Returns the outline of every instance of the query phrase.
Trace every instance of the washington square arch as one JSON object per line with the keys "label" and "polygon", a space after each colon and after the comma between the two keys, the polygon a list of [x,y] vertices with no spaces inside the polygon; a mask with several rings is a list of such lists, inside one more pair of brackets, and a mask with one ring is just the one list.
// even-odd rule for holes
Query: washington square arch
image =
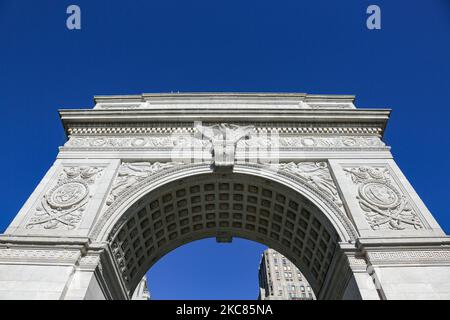
{"label": "washington square arch", "polygon": [[129,299],[147,270],[167,253],[191,241],[213,237],[219,242],[230,242],[234,236],[255,241],[277,250],[293,262],[305,276],[319,299],[450,299],[450,241],[397,166],[382,138],[391,112],[386,109],[355,108],[353,96],[292,94],[179,93],[95,97],[94,109],[65,109],[59,111],[68,140],[60,149],[56,160],[0,239],[0,299]]}

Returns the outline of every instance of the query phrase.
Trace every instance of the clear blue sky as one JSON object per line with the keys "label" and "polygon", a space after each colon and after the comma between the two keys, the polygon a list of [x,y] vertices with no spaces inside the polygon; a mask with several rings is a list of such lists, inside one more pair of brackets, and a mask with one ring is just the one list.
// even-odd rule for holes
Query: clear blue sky
{"label": "clear blue sky", "polygon": [[[317,0],[312,1],[220,0],[171,1],[43,0],[38,1],[0,0],[0,103],[2,118],[0,129],[1,137],[0,232],[4,230],[53,162],[58,148],[66,140],[56,109],[92,107],[92,96],[102,94],[133,94],[147,92],[193,91],[273,91],[336,94],[356,94],[359,107],[388,107],[394,110],[384,139],[391,147],[396,160],[414,187],[446,232],[450,231],[449,201],[450,197],[450,96],[450,0],[405,1]],[[257,267],[263,246],[246,241],[237,241],[231,245],[219,245],[207,239],[179,248],[158,262],[150,272],[150,287],[155,298],[257,298]],[[71,4],[80,5],[82,13],[82,31],[69,31],[66,27],[66,7]],[[382,11],[382,30],[370,31],[366,28],[366,9],[369,4],[378,4]]]}

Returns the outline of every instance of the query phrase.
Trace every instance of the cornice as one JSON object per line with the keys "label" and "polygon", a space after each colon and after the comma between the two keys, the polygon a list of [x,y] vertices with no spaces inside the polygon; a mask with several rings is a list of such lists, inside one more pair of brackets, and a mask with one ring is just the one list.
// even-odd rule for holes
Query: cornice
{"label": "cornice", "polygon": [[62,237],[40,236],[18,235],[2,234],[0,237],[0,247],[19,246],[44,246],[42,247],[51,246],[57,244],[62,246],[71,247],[87,247],[91,240],[87,237]]}
{"label": "cornice", "polygon": [[[383,248],[403,248],[405,249],[409,247],[435,248],[440,247],[450,248],[450,236],[440,236],[432,237],[428,236],[420,237],[415,236],[413,237],[387,237],[379,238],[375,237],[367,238],[359,238],[356,244],[359,250],[369,250]],[[382,241],[382,245],[380,245],[380,241]]]}
{"label": "cornice", "polygon": [[367,122],[379,122],[383,123],[388,120],[391,110],[389,109],[336,109],[332,108],[310,109],[280,109],[275,106],[273,108],[257,109],[227,109],[224,115],[224,108],[211,108],[207,110],[202,109],[200,110],[179,108],[175,109],[160,108],[140,109],[60,109],[59,113],[64,123],[77,122],[171,122],[185,121],[189,122],[198,121],[233,121],[292,122],[301,122],[318,123],[325,122],[329,123],[344,122],[348,123]]}
{"label": "cornice", "polygon": [[94,96],[94,102],[98,103],[109,102],[140,102],[147,101],[150,99],[159,99],[163,98],[168,99],[177,99],[194,98],[209,99],[213,98],[218,99],[228,99],[232,98],[247,99],[264,99],[268,98],[285,99],[295,98],[305,100],[309,99],[313,100],[317,99],[324,100],[343,100],[353,102],[356,96],[352,95],[321,95],[301,93],[285,93],[265,92],[266,93],[257,92],[184,92],[179,93],[146,93],[134,95],[100,95]]}
{"label": "cornice", "polygon": [[132,109],[128,110],[120,109],[109,110],[97,109],[59,110],[60,116],[67,135],[71,135],[70,128],[75,127],[101,127],[124,128],[125,132],[135,132],[133,128],[153,128],[158,127],[167,128],[188,127],[193,128],[194,121],[200,121],[208,123],[226,122],[230,123],[251,123],[258,127],[279,127],[284,130],[292,127],[307,133],[320,133],[322,129],[331,127],[342,128],[363,128],[374,128],[380,136],[382,136],[391,112],[387,109],[334,109],[320,108],[322,109],[294,110],[276,110],[270,111],[266,109],[262,110],[255,109],[247,110],[227,110],[225,113],[223,109],[200,110],[170,109]]}

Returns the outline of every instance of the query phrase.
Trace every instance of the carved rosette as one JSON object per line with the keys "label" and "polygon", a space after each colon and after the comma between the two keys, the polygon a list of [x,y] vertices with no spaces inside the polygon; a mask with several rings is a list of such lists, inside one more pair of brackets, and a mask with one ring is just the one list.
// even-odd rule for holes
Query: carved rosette
{"label": "carved rosette", "polygon": [[359,205],[364,212],[367,221],[373,230],[384,229],[398,230],[413,229],[423,229],[423,224],[418,215],[411,206],[409,201],[393,183],[387,168],[375,168],[363,166],[352,168],[343,168],[350,175],[352,180],[358,187],[358,195]]}
{"label": "carved rosette", "polygon": [[96,179],[101,176],[103,169],[95,167],[84,167],[70,167],[64,168],[58,180],[57,184],[44,195],[39,206],[35,209],[35,213],[26,226],[29,229],[37,228],[50,229],[55,229],[64,228],[70,230],[76,228],[81,219],[84,210],[91,196],[90,186],[95,183]]}

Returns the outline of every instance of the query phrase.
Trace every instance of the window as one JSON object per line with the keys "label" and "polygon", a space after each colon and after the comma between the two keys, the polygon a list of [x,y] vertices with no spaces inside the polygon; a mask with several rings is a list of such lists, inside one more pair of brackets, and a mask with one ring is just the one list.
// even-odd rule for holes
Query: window
{"label": "window", "polygon": [[303,286],[301,286],[301,291],[304,292],[305,291],[305,287]]}
{"label": "window", "polygon": [[307,289],[308,292],[311,292],[311,287],[308,286]]}
{"label": "window", "polygon": [[274,268],[276,270],[278,270],[278,266],[276,264]]}
{"label": "window", "polygon": [[295,291],[296,289],[295,285],[292,285],[291,289],[293,290],[291,291]]}
{"label": "window", "polygon": [[282,290],[279,290],[279,291],[278,295],[281,296],[282,296],[282,292],[283,294]]}

